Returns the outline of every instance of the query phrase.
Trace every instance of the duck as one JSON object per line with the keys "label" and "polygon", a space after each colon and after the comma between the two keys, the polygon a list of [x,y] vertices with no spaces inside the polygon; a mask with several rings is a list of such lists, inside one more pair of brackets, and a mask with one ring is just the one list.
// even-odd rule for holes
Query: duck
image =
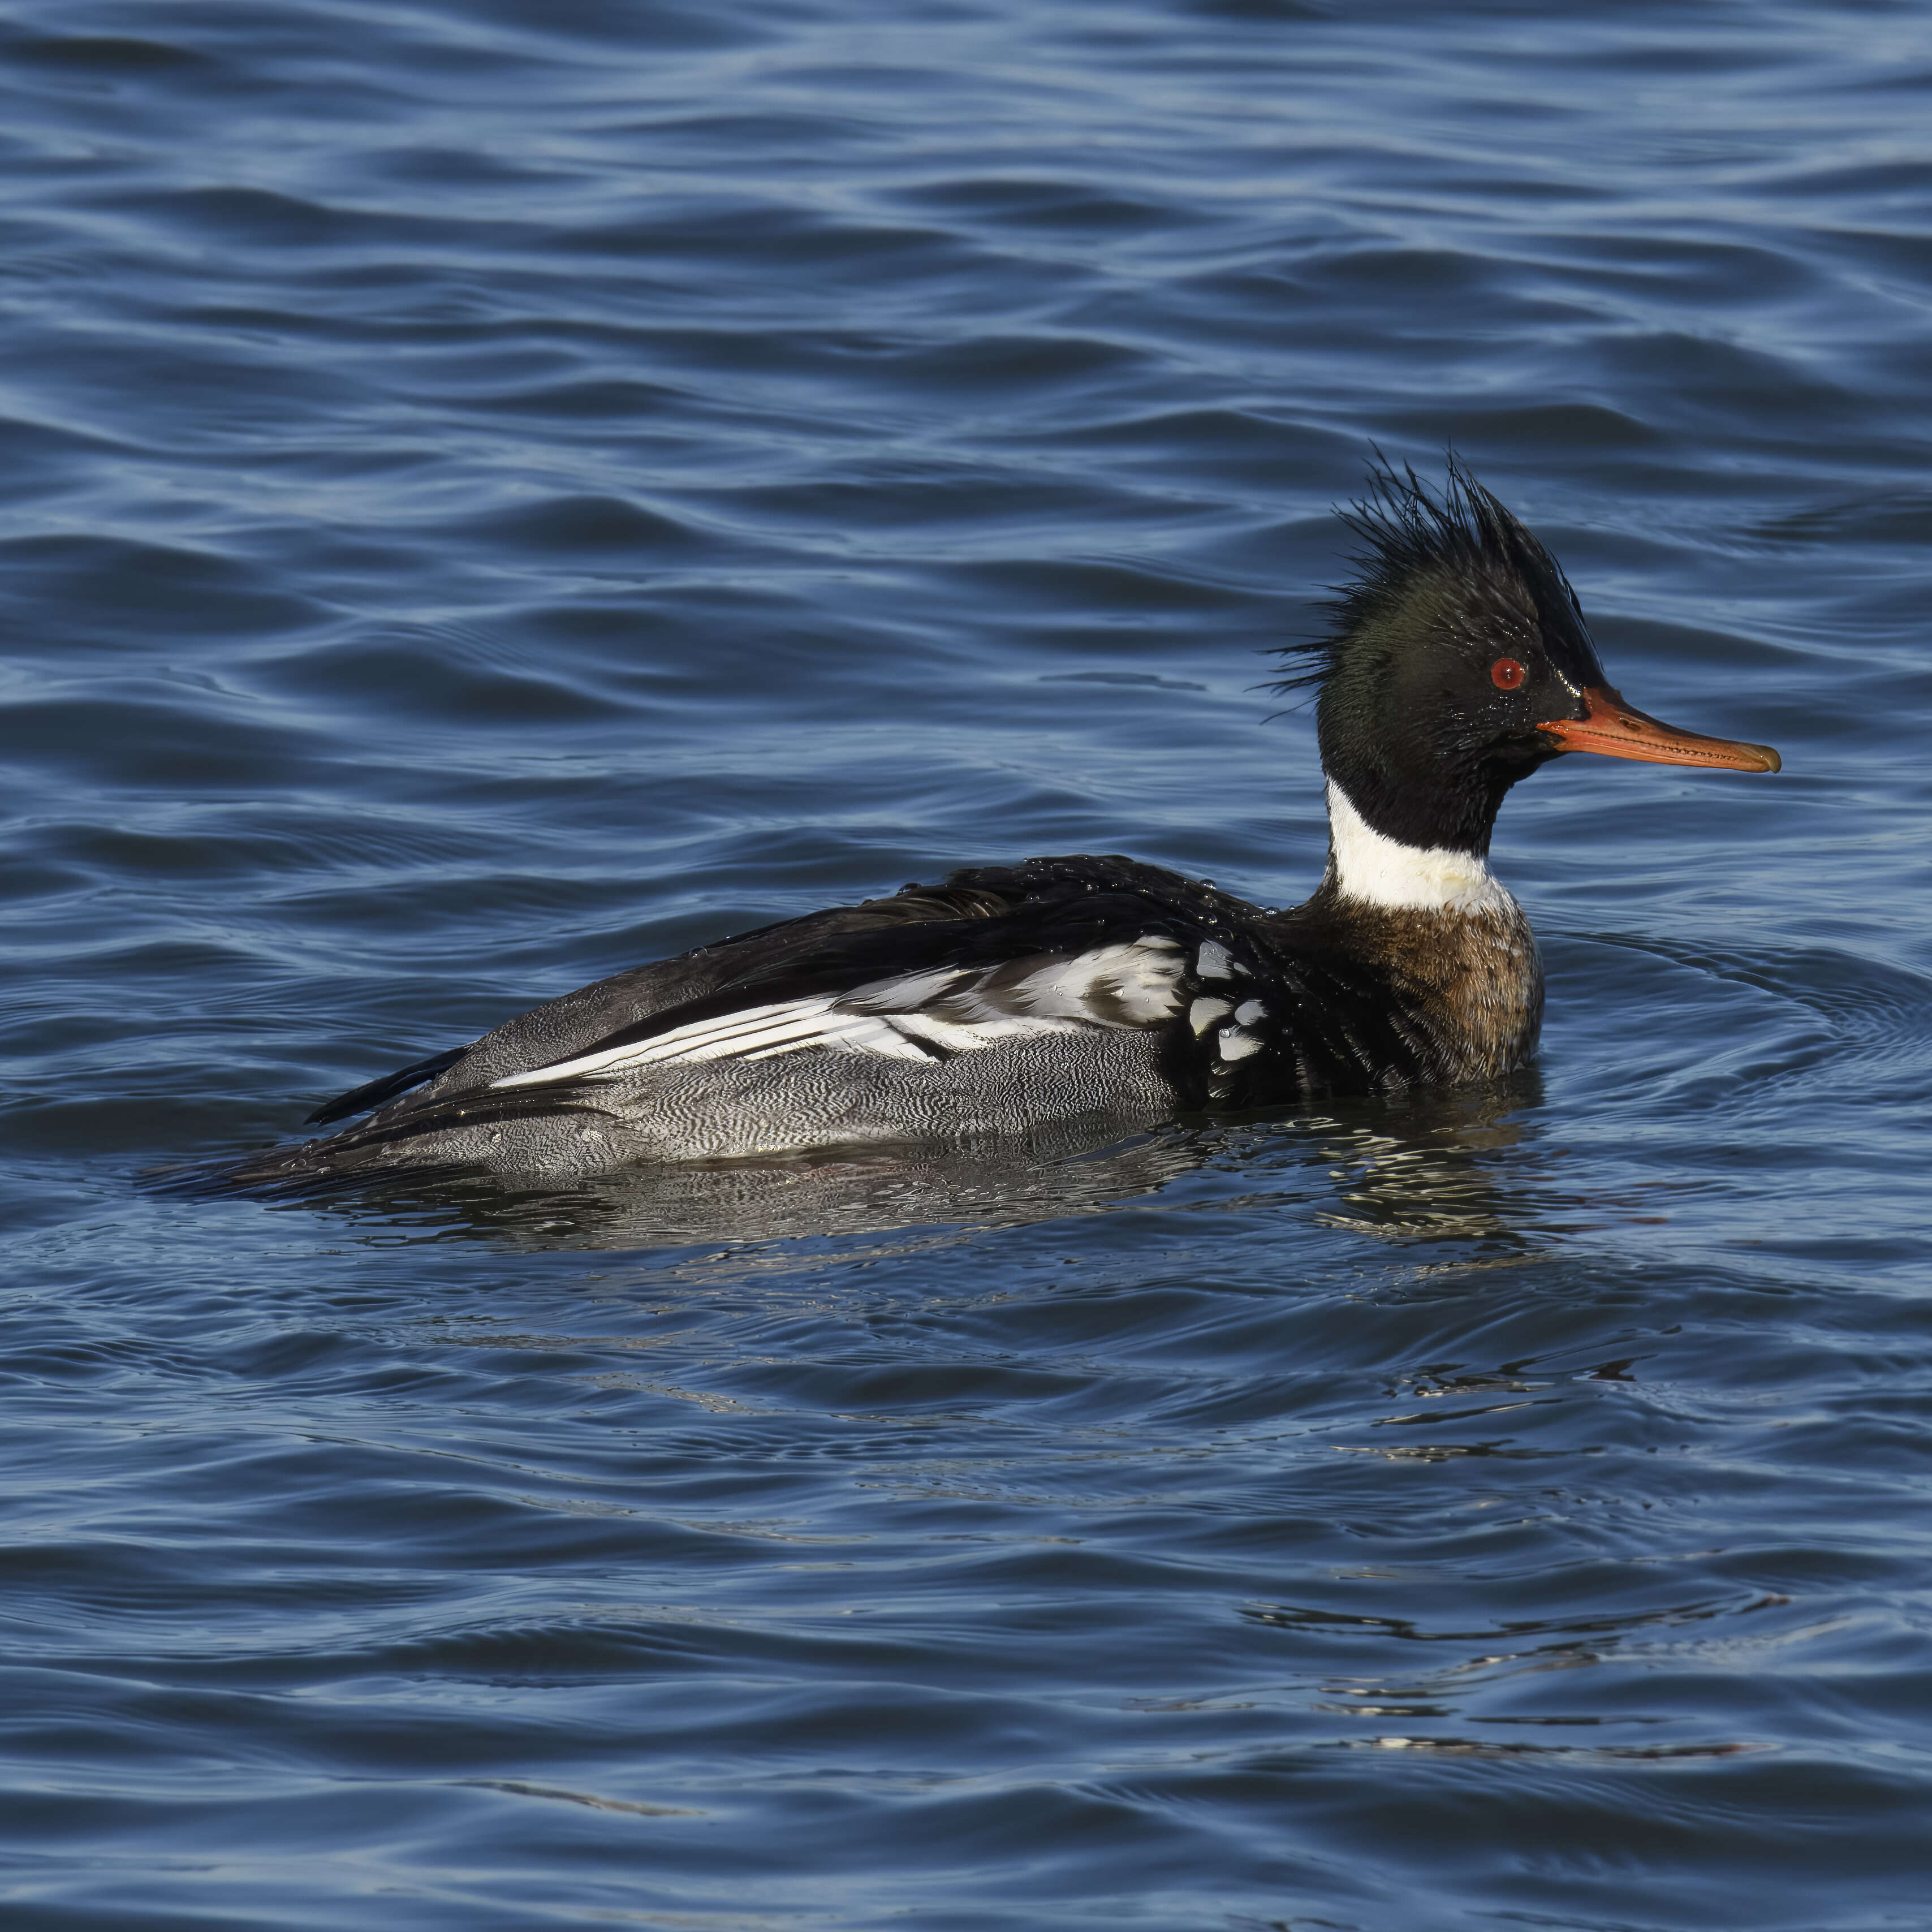
{"label": "duck", "polygon": [[334,1132],[262,1150],[220,1168],[221,1184],[238,1191],[297,1192],[466,1174],[550,1185],[655,1163],[793,1156],[820,1149],[1092,1132],[1094,1141],[1194,1114],[1303,1106],[1334,1096],[1498,1081],[1533,1058],[1544,1016],[1544,975],[1528,918],[1488,862],[1496,816],[1511,788],[1550,763],[1580,753],[1724,772],[1776,772],[1774,749],[1677,728],[1631,706],[1608,681],[1575,592],[1551,553],[1453,454],[1438,488],[1377,458],[1364,496],[1338,513],[1360,544],[1317,635],[1287,646],[1278,692],[1312,694],[1330,828],[1326,868],[1304,903],[1273,910],[1178,872],[1120,856],[1064,856],[970,867],[941,880],[763,926],[602,979],[326,1102],[304,1124]]}

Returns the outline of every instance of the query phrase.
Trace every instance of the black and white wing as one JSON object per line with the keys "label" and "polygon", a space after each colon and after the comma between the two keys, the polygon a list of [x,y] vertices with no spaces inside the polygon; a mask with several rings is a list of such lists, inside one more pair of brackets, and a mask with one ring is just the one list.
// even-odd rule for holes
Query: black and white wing
{"label": "black and white wing", "polygon": [[520,1015],[484,1037],[374,1082],[317,1111],[318,1125],[373,1106],[382,1111],[335,1142],[429,1134],[482,1111],[530,1113],[607,1105],[615,1084],[649,1078],[652,1070],[814,1054],[932,1064],[1041,1034],[1139,1030],[1156,1036],[1161,1064],[1184,1107],[1262,1101],[1282,1000],[1246,930],[1253,912],[1206,885],[1124,859],[1075,857],[957,873],[944,884],[786,922],[614,976]]}
{"label": "black and white wing", "polygon": [[809,1051],[928,1063],[1034,1035],[1166,1028],[1183,1013],[1195,968],[1194,950],[1168,932],[1152,932],[1072,952],[1030,952],[994,963],[928,966],[865,980],[848,988],[764,999],[734,990],[676,1006],[580,1052],[496,1078],[496,1089],[640,1076],[650,1070],[727,1060],[759,1061]]}

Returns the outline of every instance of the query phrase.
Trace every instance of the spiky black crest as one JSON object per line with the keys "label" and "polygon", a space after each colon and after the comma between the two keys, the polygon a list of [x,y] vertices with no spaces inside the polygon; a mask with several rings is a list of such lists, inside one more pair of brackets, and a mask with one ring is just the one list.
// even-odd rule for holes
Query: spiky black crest
{"label": "spiky black crest", "polygon": [[1325,606],[1329,627],[1318,637],[1278,647],[1290,670],[1269,688],[1283,694],[1321,686],[1349,638],[1373,620],[1389,614],[1423,577],[1437,573],[1486,579],[1500,588],[1521,586],[1544,617],[1580,625],[1582,613],[1576,595],[1555,559],[1494,494],[1481,484],[1451,452],[1447,458],[1447,482],[1438,498],[1406,463],[1400,472],[1377,450],[1364,497],[1336,512],[1363,544],[1348,556],[1355,573]]}

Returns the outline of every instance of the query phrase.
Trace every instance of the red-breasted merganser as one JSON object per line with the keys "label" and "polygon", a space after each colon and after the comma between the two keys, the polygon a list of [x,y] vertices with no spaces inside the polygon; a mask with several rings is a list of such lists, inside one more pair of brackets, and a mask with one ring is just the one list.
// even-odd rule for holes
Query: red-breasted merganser
{"label": "red-breasted merganser", "polygon": [[1091,1117],[1096,1136],[1194,1111],[1286,1105],[1325,1094],[1494,1078],[1524,1064],[1538,1043],[1544,982],[1528,920],[1486,862],[1496,814],[1509,788],[1550,760],[1574,752],[1740,772],[1777,771],[1775,751],[1677,730],[1630,707],[1608,683],[1570,586],[1554,559],[1494,496],[1454,463],[1440,497],[1408,472],[1378,469],[1369,498],[1343,515],[1364,545],[1327,635],[1300,653],[1282,688],[1313,686],[1331,832],[1326,873],[1305,904],[1274,913],[1168,871],[1118,856],[1066,856],[962,870],[942,883],[786,921],[598,982],[330,1102],[310,1123],[370,1117],[330,1136],[266,1151],[225,1171],[224,1185],[278,1192],[480,1172],[551,1182],[647,1162],[776,1154],[819,1147],[1015,1132]]}

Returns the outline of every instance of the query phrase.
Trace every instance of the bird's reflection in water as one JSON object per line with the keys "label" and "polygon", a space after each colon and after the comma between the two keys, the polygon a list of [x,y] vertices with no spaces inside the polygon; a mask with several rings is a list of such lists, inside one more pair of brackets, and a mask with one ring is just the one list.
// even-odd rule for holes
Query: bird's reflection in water
{"label": "bird's reflection in water", "polygon": [[1214,1204],[1222,1211],[1274,1212],[1293,1217],[1310,1230],[1340,1231],[1394,1242],[1479,1244],[1486,1252],[1521,1252],[1549,1228],[1551,1195],[1533,1112],[1542,1096],[1532,1074],[1484,1087],[1333,1102],[1324,1113],[1217,1122],[1207,1131],[1202,1157],[1239,1192],[1223,1194]]}
{"label": "bird's reflection in water", "polygon": [[1111,1138],[1091,1120],[1015,1139],[825,1149],[807,1154],[636,1168],[565,1190],[508,1191],[500,1180],[462,1180],[307,1204],[368,1224],[373,1210],[388,1232],[436,1239],[476,1238],[542,1249],[643,1250],[846,1238],[907,1231],[1011,1227],[1092,1214],[1160,1196],[1174,1208],[1288,1208],[1302,1219],[1394,1239],[1493,1240],[1514,1236],[1526,1217],[1496,1159],[1522,1136],[1516,1116],[1537,1098],[1533,1088],[1521,1082],[1402,1100],[1366,1100],[1320,1114],[1200,1120]]}
{"label": "bird's reflection in water", "polygon": [[473,1236],[544,1249],[642,1250],[722,1243],[739,1245],[872,1234],[916,1228],[1016,1226],[1096,1212],[1119,1202],[1148,1195],[1202,1164],[1204,1154],[1192,1136],[1174,1130],[1102,1140],[1090,1123],[1015,1141],[850,1147],[789,1156],[640,1168],[560,1191],[507,1192],[500,1182],[451,1180],[437,1186],[314,1204],[365,1220],[373,1208],[392,1229],[412,1227],[447,1238]]}
{"label": "bird's reflection in water", "polygon": [[1520,1243],[1544,1218],[1539,1205],[1528,1198],[1520,1166],[1502,1156],[1526,1144],[1530,1133],[1523,1117],[1540,1099],[1540,1085],[1532,1072],[1479,1089],[1436,1090],[1372,1106],[1361,1103],[1334,1118],[1322,1140],[1338,1199],[1317,1216],[1324,1224],[1388,1240]]}

